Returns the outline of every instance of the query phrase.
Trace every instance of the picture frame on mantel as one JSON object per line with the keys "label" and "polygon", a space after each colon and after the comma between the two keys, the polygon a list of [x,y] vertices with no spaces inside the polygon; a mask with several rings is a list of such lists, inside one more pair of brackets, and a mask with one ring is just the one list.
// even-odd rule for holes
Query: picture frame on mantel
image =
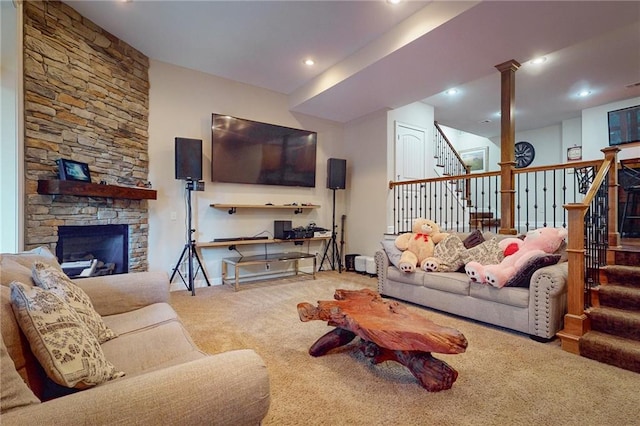
{"label": "picture frame on mantel", "polygon": [[88,164],[67,159],[61,159],[63,158],[57,160],[58,168],[59,180],[68,180],[91,183],[91,179]]}
{"label": "picture frame on mantel", "polygon": [[487,171],[488,151],[488,147],[483,147],[479,148],[476,148],[464,150],[459,151],[460,157],[464,163],[470,167],[471,173],[479,173]]}

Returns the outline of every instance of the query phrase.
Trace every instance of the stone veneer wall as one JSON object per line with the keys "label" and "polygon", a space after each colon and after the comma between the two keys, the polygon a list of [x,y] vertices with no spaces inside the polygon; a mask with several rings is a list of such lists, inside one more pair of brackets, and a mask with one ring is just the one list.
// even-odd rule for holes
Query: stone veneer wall
{"label": "stone veneer wall", "polygon": [[104,182],[128,187],[146,181],[148,176],[148,155],[149,59],[141,53],[84,18],[69,6],[58,1],[24,1],[24,64],[26,219],[25,241],[28,249],[44,244],[55,250],[58,225],[129,224],[129,271],[147,270],[148,230],[148,201],[45,195],[37,195],[37,179],[57,179],[57,158],[65,158],[88,163],[93,183]]}

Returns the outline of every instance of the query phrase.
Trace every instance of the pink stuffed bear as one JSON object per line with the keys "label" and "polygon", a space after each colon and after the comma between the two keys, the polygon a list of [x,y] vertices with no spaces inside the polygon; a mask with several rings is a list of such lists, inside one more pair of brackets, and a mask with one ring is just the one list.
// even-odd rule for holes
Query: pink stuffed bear
{"label": "pink stuffed bear", "polygon": [[560,246],[567,235],[567,230],[563,228],[551,228],[545,227],[528,232],[524,240],[519,243],[517,238],[508,238],[501,241],[501,247],[504,249],[514,244],[518,245],[518,250],[514,253],[505,257],[500,264],[483,266],[476,262],[469,262],[465,267],[465,271],[472,281],[486,283],[498,288],[502,288],[530,259],[541,255],[554,253]]}

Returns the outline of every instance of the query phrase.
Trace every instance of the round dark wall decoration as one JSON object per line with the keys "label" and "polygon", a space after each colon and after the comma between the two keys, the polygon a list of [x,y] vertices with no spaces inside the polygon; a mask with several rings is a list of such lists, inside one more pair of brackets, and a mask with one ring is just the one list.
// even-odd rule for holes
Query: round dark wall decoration
{"label": "round dark wall decoration", "polygon": [[533,161],[535,157],[535,150],[532,144],[525,141],[521,141],[516,143],[514,147],[515,149],[514,153],[515,155],[515,168],[523,168],[529,166]]}

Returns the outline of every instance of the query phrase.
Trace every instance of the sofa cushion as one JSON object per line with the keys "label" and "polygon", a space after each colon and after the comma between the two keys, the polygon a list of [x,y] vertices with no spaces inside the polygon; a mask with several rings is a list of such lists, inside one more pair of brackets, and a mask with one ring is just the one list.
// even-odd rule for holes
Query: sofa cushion
{"label": "sofa cushion", "polygon": [[67,305],[63,299],[52,292],[15,282],[10,285],[12,307],[19,325],[29,341],[31,349],[50,379],[62,386],[84,389],[124,375],[123,372],[116,371],[115,367],[107,360],[97,339],[88,329],[75,311]]}
{"label": "sofa cushion", "polygon": [[529,304],[529,289],[525,288],[506,287],[498,288],[489,285],[470,282],[469,295],[473,297],[516,307],[526,308]]}
{"label": "sofa cushion", "polygon": [[117,337],[115,333],[105,325],[101,317],[95,310],[90,299],[84,291],[77,286],[67,277],[65,273],[58,269],[37,261],[32,268],[32,277],[37,286],[45,290],[51,291],[65,300],[68,305],[76,311],[80,318],[94,335],[98,339],[99,343],[103,343],[111,339]]}
{"label": "sofa cushion", "polygon": [[381,240],[381,244],[391,264],[397,268],[399,268],[399,264],[400,258],[403,252],[395,246],[395,240]]}
{"label": "sofa cushion", "polygon": [[172,320],[120,335],[116,338],[104,343],[102,347],[105,355],[117,368],[126,371],[128,375],[135,375],[158,368],[163,365],[184,357],[190,354],[196,356],[202,353],[195,345],[181,323],[177,320]]}
{"label": "sofa cushion", "polygon": [[504,287],[524,287],[528,288],[530,286],[530,282],[533,275],[537,270],[543,267],[554,265],[560,260],[561,256],[560,254],[544,254],[528,260],[515,275],[506,282]]}
{"label": "sofa cushion", "polygon": [[426,273],[424,271],[417,269],[414,273],[409,273],[400,271],[397,267],[390,266],[387,271],[388,279],[393,281],[419,286],[423,286],[423,278]]}
{"label": "sofa cushion", "polygon": [[2,386],[0,386],[0,412],[3,413],[12,409],[38,403],[40,402],[21,377],[16,370],[15,365],[13,361],[8,354],[7,349],[2,339],[0,339],[0,370],[2,373]]}
{"label": "sofa cushion", "polygon": [[464,295],[469,295],[469,281],[466,274],[458,272],[431,272],[427,273],[421,272],[425,275],[424,278],[423,285],[426,287],[446,292]]}
{"label": "sofa cushion", "polygon": [[177,314],[169,304],[165,303],[157,303],[124,313],[102,317],[106,324],[119,335],[122,335],[149,328],[170,321],[178,320]]}
{"label": "sofa cushion", "polygon": [[14,254],[0,254],[0,284],[7,286],[14,281],[22,282],[24,284],[32,285],[31,272],[31,268],[34,263],[38,261],[61,270],[56,257],[44,246],[32,250]]}

